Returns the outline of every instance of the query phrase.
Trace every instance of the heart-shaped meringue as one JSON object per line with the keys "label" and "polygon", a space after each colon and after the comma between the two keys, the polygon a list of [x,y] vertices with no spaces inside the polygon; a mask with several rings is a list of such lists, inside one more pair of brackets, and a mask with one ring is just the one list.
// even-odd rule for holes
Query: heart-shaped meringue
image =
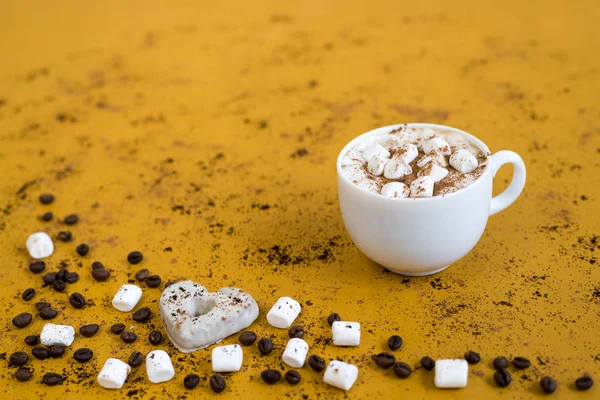
{"label": "heart-shaped meringue", "polygon": [[258,317],[259,311],[257,304],[251,295],[237,288],[223,288],[211,293],[203,286],[192,281],[183,281],[171,285],[164,290],[160,299],[160,313],[162,322],[169,338],[177,349],[186,353],[201,349],[213,344],[217,343],[226,337],[236,333],[249,326]]}

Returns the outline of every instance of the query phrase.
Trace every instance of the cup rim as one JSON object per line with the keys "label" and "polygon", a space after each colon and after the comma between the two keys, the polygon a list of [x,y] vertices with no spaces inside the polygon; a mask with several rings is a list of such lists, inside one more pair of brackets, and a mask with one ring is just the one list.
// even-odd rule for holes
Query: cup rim
{"label": "cup rim", "polygon": [[[485,143],[473,135],[456,128],[440,124],[422,123],[402,123],[376,128],[362,134],[356,137],[344,146],[338,156],[336,165],[338,177],[340,177],[346,182],[365,195],[372,196],[383,201],[401,202],[414,201],[426,202],[427,201],[438,201],[467,192],[477,185],[480,184],[489,173],[491,152]],[[470,142],[479,148],[486,156],[488,160],[484,171],[479,178],[466,187],[451,193],[429,197],[419,197],[393,198],[361,189],[347,178],[342,169],[342,163],[344,156],[348,151],[352,147],[367,136],[372,135],[377,131],[397,129],[401,127],[428,128],[450,130],[460,133],[466,136]]]}

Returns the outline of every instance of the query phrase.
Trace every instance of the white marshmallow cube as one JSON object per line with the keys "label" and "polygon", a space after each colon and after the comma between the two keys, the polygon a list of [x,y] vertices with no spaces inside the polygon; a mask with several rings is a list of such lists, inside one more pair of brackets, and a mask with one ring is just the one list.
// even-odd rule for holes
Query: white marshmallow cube
{"label": "white marshmallow cube", "polygon": [[172,379],[175,373],[170,357],[164,350],[154,350],[147,354],[146,359],[146,367],[148,379],[153,383],[159,383],[166,382]]}
{"label": "white marshmallow cube", "polygon": [[381,188],[381,194],[384,196],[394,198],[404,198],[408,197],[410,191],[409,190],[408,186],[400,182],[390,182],[386,184]]}
{"label": "white marshmallow cube", "polygon": [[392,158],[386,162],[384,169],[384,176],[388,179],[397,179],[403,177],[412,173],[412,169],[409,165],[398,159]]}
{"label": "white marshmallow cube", "polygon": [[36,232],[38,233],[31,234],[26,241],[26,246],[31,257],[35,259],[42,259],[50,256],[53,254],[54,248],[53,242],[49,235],[43,232]]}
{"label": "white marshmallow cube", "polygon": [[220,346],[214,348],[212,352],[212,368],[214,372],[235,372],[240,370],[243,362],[243,352],[241,346],[237,344]]}
{"label": "white marshmallow cube", "polygon": [[358,376],[358,368],[354,365],[333,359],[328,365],[324,375],[323,380],[325,383],[340,389],[348,390],[352,387]]}
{"label": "white marshmallow cube", "polygon": [[305,362],[306,357],[309,349],[307,342],[302,339],[298,338],[291,338],[288,342],[282,356],[282,360],[288,365],[293,368],[302,368]]}
{"label": "white marshmallow cube", "polygon": [[423,176],[416,179],[410,184],[410,197],[431,197],[433,194],[434,183],[431,177],[427,176]]}
{"label": "white marshmallow cube", "polygon": [[44,326],[40,335],[40,340],[43,345],[48,346],[57,345],[70,346],[74,340],[75,334],[74,328],[72,326],[62,325],[48,323],[44,325]]}
{"label": "white marshmallow cube", "polygon": [[448,170],[440,166],[431,160],[430,162],[426,164],[417,174],[418,177],[429,176],[433,181],[435,183],[445,178],[448,174]]}
{"label": "white marshmallow cube", "polygon": [[282,329],[288,329],[292,324],[301,311],[301,306],[297,301],[289,297],[280,297],[268,313],[266,317],[268,322],[274,327]]}
{"label": "white marshmallow cube", "polygon": [[404,163],[409,164],[418,156],[419,152],[417,146],[411,143],[407,143],[400,147],[397,151],[392,158],[394,158],[404,162]]}
{"label": "white marshmallow cube", "polygon": [[461,388],[467,386],[468,372],[468,364],[466,360],[462,359],[443,359],[435,361],[435,386],[439,388]]}
{"label": "white marshmallow cube", "polygon": [[333,344],[339,346],[358,346],[360,343],[360,324],[356,322],[339,321],[335,321],[332,325]]}
{"label": "white marshmallow cube", "polygon": [[384,170],[386,164],[387,158],[384,158],[379,155],[374,155],[369,161],[367,164],[367,171],[370,173],[375,176],[381,176]]}
{"label": "white marshmallow cube", "polygon": [[362,151],[362,156],[365,161],[370,161],[373,157],[373,156],[377,155],[383,158],[387,158],[390,156],[390,152],[379,143],[371,143],[373,144],[366,145]]}
{"label": "white marshmallow cube", "polygon": [[423,156],[417,163],[418,167],[422,168],[428,163],[432,161],[437,164],[443,167],[449,166],[446,159],[442,153],[441,153],[437,150],[432,150]]}
{"label": "white marshmallow cube", "polygon": [[446,140],[442,137],[437,135],[433,135],[435,136],[429,138],[423,142],[422,148],[425,153],[428,153],[433,150],[437,150],[443,155],[448,156],[451,154],[451,150],[450,146]]}
{"label": "white marshmallow cube", "polygon": [[128,312],[132,310],[136,306],[142,295],[142,290],[138,286],[130,284],[126,284],[121,287],[115,295],[112,301],[112,305],[118,310],[124,312]]}
{"label": "white marshmallow cube", "polygon": [[450,165],[455,169],[462,173],[470,173],[478,167],[478,162],[476,158],[472,153],[464,149],[462,149],[457,151],[450,156]]}
{"label": "white marshmallow cube", "polygon": [[97,377],[98,384],[103,387],[109,389],[121,389],[131,371],[131,367],[127,363],[115,358],[108,358]]}

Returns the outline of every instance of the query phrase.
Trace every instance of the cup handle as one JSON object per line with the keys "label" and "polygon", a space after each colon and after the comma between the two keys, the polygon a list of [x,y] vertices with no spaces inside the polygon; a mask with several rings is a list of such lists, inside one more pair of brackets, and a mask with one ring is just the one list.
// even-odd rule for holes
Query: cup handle
{"label": "cup handle", "polygon": [[490,216],[505,209],[510,205],[518,198],[524,187],[526,179],[526,169],[522,158],[517,154],[511,151],[502,150],[490,156],[490,165],[492,169],[493,176],[495,176],[498,170],[505,164],[509,163],[513,164],[514,170],[511,182],[507,188],[500,194],[491,199],[490,208]]}

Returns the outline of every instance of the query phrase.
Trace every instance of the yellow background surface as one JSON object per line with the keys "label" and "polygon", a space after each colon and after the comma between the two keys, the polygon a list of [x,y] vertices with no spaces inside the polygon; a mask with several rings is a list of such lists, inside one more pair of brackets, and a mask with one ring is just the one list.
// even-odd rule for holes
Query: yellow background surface
{"label": "yellow background surface", "polygon": [[[161,329],[158,308],[159,289],[146,288],[138,307],[149,306],[155,314],[149,323],[140,324],[109,306],[114,292],[144,266],[168,281],[190,278],[212,290],[231,284],[251,292],[262,310],[251,330],[273,339],[277,350],[263,358],[254,346],[246,349],[242,371],[226,376],[227,388],[221,398],[340,398],[345,394],[322,383],[322,377],[306,366],[301,371],[303,381],[295,388],[283,381],[271,388],[260,380],[260,371],[268,367],[288,370],[279,360],[288,333],[268,326],[264,315],[279,296],[292,296],[304,305],[297,322],[304,326],[311,353],[358,364],[361,374],[347,398],[542,398],[538,379],[547,374],[559,380],[555,398],[600,398],[600,386],[579,394],[572,383],[585,372],[600,380],[600,279],[599,250],[600,64],[600,9],[596,1],[417,1],[343,1],[326,2],[66,1],[51,2],[5,1],[0,5],[0,198],[1,352],[30,351],[23,337],[40,332],[44,322],[35,315],[34,302],[48,300],[60,313],[52,322],[78,326],[94,322],[102,323],[101,332],[92,338],[78,337],[62,359],[28,361],[35,375],[28,383],[17,382],[7,361],[1,361],[0,381],[4,398],[209,398],[210,349],[184,355],[165,342],[160,346],[171,354],[177,374],[170,383],[155,385],[148,382],[144,366],[134,370],[122,390],[108,392],[94,382],[106,357],[128,358],[132,350],[151,351],[147,338],[152,325]],[[364,131],[399,122],[435,122],[457,127],[480,137],[494,152],[506,148],[520,153],[528,168],[528,183],[518,202],[490,219],[481,241],[469,255],[435,277],[407,278],[388,273],[358,252],[345,232],[337,204],[335,158],[345,143]],[[423,355],[439,358],[460,357],[469,348],[482,354],[482,362],[470,368],[468,388],[444,392],[433,387],[433,374],[418,368],[406,381],[376,367],[370,356],[385,350],[388,336],[399,333],[405,341],[395,358],[415,366]],[[82,277],[62,294],[41,286],[41,275],[31,274],[24,240],[38,229],[53,235],[66,228],[59,219],[72,212],[81,216],[71,243],[56,242],[56,253],[47,260],[47,271],[66,265]],[[333,348],[326,316],[333,311],[362,324],[362,341],[357,348]],[[533,366],[519,373],[510,367],[514,382],[504,390],[493,385],[491,361],[497,355],[529,357]],[[107,330],[115,322],[125,322],[140,338],[129,346]],[[113,273],[106,283],[91,279],[91,262],[101,260]],[[34,322],[25,329],[14,328],[10,319],[25,310],[34,314]],[[70,307],[67,294],[80,291],[92,304],[80,311]],[[40,383],[45,372],[64,373],[66,382],[51,388]],[[95,356],[87,365],[74,362],[73,350],[88,346]],[[183,377],[192,371],[204,378],[194,391],[184,390]],[[129,266],[125,256],[135,248],[146,255],[140,266]],[[499,193],[511,176],[507,167],[496,176],[495,191]],[[39,291],[33,301],[24,303],[20,293],[30,286]],[[55,203],[42,206],[36,198],[45,192],[55,193]],[[82,258],[74,250],[83,241],[91,246],[90,254]],[[48,224],[36,218],[47,210],[57,217]]]}

